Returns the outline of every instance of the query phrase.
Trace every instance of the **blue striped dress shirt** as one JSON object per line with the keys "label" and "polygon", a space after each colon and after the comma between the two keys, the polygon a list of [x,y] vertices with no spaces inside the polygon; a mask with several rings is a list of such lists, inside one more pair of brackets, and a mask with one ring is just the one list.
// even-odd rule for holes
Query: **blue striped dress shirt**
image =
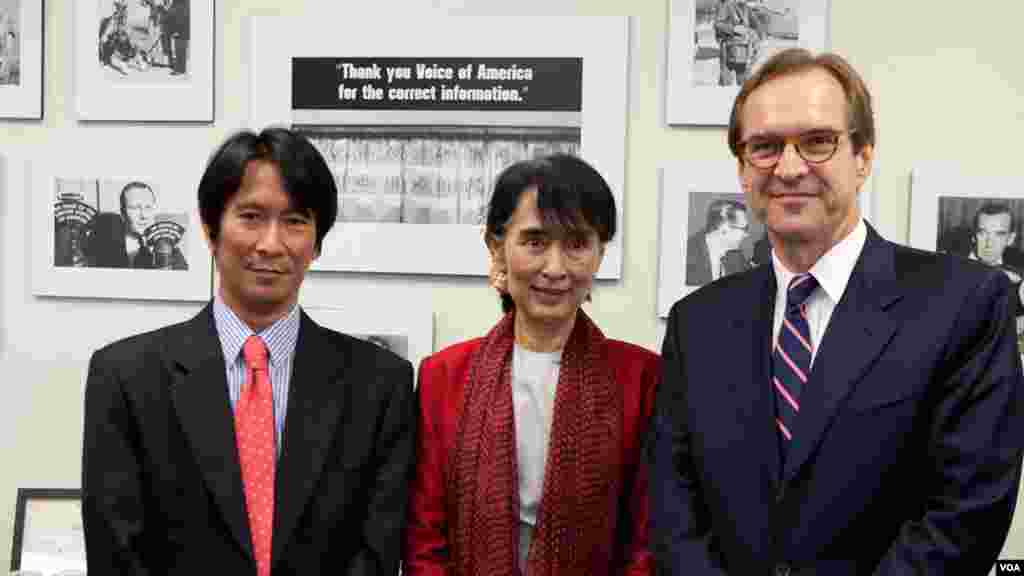
{"label": "blue striped dress shirt", "polygon": [[279,459],[282,449],[283,433],[293,360],[300,326],[300,310],[297,304],[284,316],[257,334],[237,316],[218,296],[214,300],[213,308],[215,324],[225,361],[229,398],[233,412],[235,408],[247,373],[242,349],[249,336],[256,334],[263,340],[268,350],[269,370],[273,392],[273,404],[276,454]]}

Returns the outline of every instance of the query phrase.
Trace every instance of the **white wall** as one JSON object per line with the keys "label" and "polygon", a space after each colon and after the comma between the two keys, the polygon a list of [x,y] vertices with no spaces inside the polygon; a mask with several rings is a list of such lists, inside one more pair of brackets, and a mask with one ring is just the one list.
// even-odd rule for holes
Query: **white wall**
{"label": "white wall", "polygon": [[[358,13],[369,3],[352,0],[309,0],[284,3],[276,0],[226,0],[217,3],[216,74],[216,122],[212,125],[79,125],[74,118],[71,78],[72,1],[52,0],[46,3],[45,121],[41,122],[0,122],[0,154],[11,158],[4,163],[0,202],[0,366],[5,399],[0,404],[0,568],[7,565],[17,486],[78,486],[81,436],[81,395],[87,359],[92,348],[119,337],[190,316],[198,304],[40,299],[30,295],[26,193],[20,159],[57,163],[77,150],[119,152],[143,145],[174,164],[185,150],[210,150],[228,134],[247,123],[249,99],[243,16],[311,14],[328,8],[339,15],[339,33],[358,24]],[[909,170],[918,161],[947,161],[973,174],[1021,175],[1021,136],[1024,132],[1024,67],[1020,66],[1016,40],[1024,4],[999,0],[947,4],[928,0],[832,0],[831,45],[861,71],[876,96],[880,162],[875,184],[878,226],[890,239],[905,241],[909,225]],[[631,15],[631,24],[623,267],[621,281],[600,284],[590,311],[607,334],[655,348],[662,329],[655,317],[658,194],[656,166],[664,160],[729,160],[723,128],[667,128],[664,123],[664,90],[668,0],[521,0],[513,3],[482,0],[377,0],[375,9],[403,16],[417,9],[476,15],[531,14]],[[483,333],[499,316],[496,301],[482,279],[316,274],[307,279],[303,301],[329,303],[369,284],[378,288],[371,306],[384,306],[412,290],[429,290],[436,321],[434,349]],[[1015,523],[1004,557],[1024,557],[1024,529]]]}

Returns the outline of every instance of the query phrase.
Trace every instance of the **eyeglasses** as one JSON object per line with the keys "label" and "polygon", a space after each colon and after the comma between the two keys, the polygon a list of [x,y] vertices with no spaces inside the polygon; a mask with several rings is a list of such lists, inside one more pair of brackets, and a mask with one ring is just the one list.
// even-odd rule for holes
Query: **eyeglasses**
{"label": "eyeglasses", "polygon": [[754,136],[740,143],[741,156],[751,165],[760,169],[770,169],[775,167],[780,160],[787,145],[792,143],[800,157],[809,164],[823,164],[832,158],[837,150],[841,136],[846,135],[852,135],[856,130],[841,131],[827,130],[815,130],[788,137],[766,136]]}

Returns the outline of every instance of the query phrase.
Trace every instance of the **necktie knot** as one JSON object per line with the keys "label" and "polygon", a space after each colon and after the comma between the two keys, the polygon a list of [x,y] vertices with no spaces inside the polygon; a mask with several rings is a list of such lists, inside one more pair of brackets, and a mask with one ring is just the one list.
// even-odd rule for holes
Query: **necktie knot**
{"label": "necktie knot", "polygon": [[806,273],[795,276],[790,282],[787,293],[787,308],[792,309],[800,306],[806,302],[818,285],[817,281],[810,273]]}
{"label": "necktie knot", "polygon": [[246,365],[253,370],[261,370],[266,371],[267,367],[268,352],[264,343],[260,337],[255,335],[250,335],[243,345],[243,354]]}

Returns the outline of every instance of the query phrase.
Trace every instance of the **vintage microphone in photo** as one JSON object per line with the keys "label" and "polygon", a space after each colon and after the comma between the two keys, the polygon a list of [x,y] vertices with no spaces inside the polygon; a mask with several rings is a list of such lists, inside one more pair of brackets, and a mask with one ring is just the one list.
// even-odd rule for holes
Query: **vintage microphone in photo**
{"label": "vintage microphone in photo", "polygon": [[185,228],[176,222],[168,220],[159,220],[147,228],[143,234],[145,244],[153,254],[153,268],[158,269],[172,269],[173,255],[185,232]]}
{"label": "vintage microphone in photo", "polygon": [[83,267],[88,266],[88,259],[86,254],[87,234],[90,224],[97,213],[94,207],[84,202],[80,194],[64,193],[59,196],[54,206],[55,241],[54,248],[54,265],[60,267]]}

